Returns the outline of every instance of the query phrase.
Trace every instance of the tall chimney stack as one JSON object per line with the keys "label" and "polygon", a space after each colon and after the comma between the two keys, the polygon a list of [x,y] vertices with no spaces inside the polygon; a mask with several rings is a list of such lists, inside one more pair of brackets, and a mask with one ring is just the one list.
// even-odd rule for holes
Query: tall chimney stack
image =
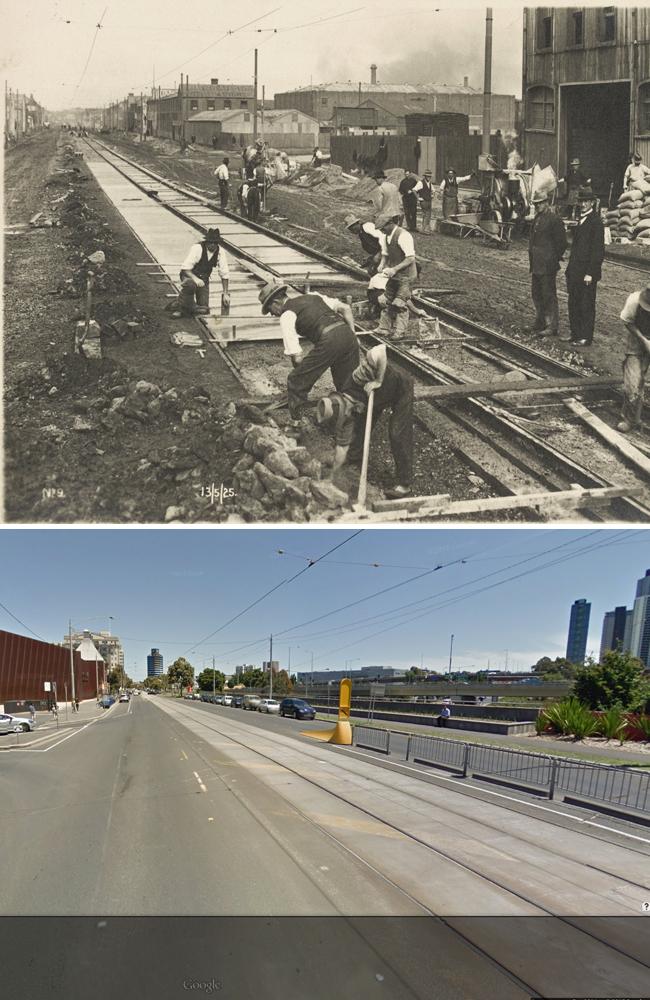
{"label": "tall chimney stack", "polygon": [[465,75],[463,85],[464,87],[468,87],[469,84],[468,83],[469,78],[466,76]]}
{"label": "tall chimney stack", "polygon": [[377,65],[373,63],[370,68],[371,72],[371,85],[377,85]]}

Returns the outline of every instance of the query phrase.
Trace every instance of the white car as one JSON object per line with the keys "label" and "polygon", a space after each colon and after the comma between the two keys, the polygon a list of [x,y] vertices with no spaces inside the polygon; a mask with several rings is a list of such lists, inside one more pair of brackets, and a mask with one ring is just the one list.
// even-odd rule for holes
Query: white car
{"label": "white car", "polygon": [[260,712],[265,712],[268,714],[279,714],[280,703],[277,700],[269,698],[262,698],[257,709]]}
{"label": "white car", "polygon": [[224,695],[223,700],[223,705],[228,706],[230,706],[232,702],[232,696],[230,695]]}
{"label": "white car", "polygon": [[122,693],[119,697],[119,702],[122,703],[128,703],[130,699],[128,694],[124,693]]}
{"label": "white car", "polygon": [[0,734],[4,734],[24,732],[30,731],[34,729],[34,724],[30,719],[7,714],[0,714]]}

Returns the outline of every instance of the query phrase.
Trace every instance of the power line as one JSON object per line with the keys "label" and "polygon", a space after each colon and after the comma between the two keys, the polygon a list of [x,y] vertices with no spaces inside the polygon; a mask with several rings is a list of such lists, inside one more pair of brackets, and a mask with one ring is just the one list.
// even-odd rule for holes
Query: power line
{"label": "power line", "polygon": [[283,586],[288,585],[293,582],[315,565],[323,560],[327,556],[352,540],[364,531],[360,529],[330,549],[321,556],[311,562],[291,577],[279,582],[279,583],[262,595],[240,612],[232,617],[225,623],[208,635],[196,643],[193,643],[191,648],[201,645],[206,642],[221,631],[237,620]]}
{"label": "power line", "polygon": [[71,105],[73,105],[78,90],[85,76],[96,42],[99,32],[102,27],[102,22],[109,7],[106,7],[96,25],[96,29],[92,41],[89,53],[80,78],[73,92],[71,100]]}
{"label": "power line", "polygon": [[0,607],[14,620],[39,640],[44,641],[43,637],[39,635],[35,632],[21,620],[8,609],[4,604],[0,603]]}

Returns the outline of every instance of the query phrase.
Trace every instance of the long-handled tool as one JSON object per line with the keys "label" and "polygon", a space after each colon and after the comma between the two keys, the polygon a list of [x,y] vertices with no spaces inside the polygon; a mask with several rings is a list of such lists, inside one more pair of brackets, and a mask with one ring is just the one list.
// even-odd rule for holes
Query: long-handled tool
{"label": "long-handled tool", "polygon": [[366,418],[361,470],[357,500],[357,503],[354,509],[359,512],[366,511],[367,484],[367,480],[372,424],[374,400],[374,388],[369,394]]}
{"label": "long-handled tool", "polygon": [[87,277],[86,286],[85,320],[85,324],[83,333],[78,341],[78,346],[82,347],[88,335],[90,325],[92,301],[92,289],[94,282],[94,276],[92,272],[89,272]]}

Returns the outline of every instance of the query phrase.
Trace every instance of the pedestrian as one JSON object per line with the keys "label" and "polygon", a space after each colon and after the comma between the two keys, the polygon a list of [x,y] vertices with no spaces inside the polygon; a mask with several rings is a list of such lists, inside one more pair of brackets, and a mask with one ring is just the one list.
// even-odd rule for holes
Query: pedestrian
{"label": "pedestrian", "polygon": [[650,177],[650,169],[643,164],[641,154],[634,151],[631,162],[626,169],[624,176],[623,186],[625,190],[631,189],[635,182],[646,180]]}
{"label": "pedestrian", "polygon": [[404,177],[401,182],[398,189],[402,199],[403,215],[407,230],[413,232],[417,231],[417,215],[418,197],[415,189],[420,187],[420,185],[413,171],[407,170]]}
{"label": "pedestrian", "polygon": [[181,267],[180,275],[181,287],[176,311],[171,314],[177,318],[184,315],[209,314],[209,285],[212,272],[216,267],[222,283],[222,303],[227,306],[230,304],[229,288],[229,268],[227,256],[220,244],[220,229],[208,229],[203,240],[192,245]]}
{"label": "pedestrian", "polygon": [[[298,294],[291,292],[286,284],[268,282],[258,296],[264,313],[279,317],[285,353],[291,360],[292,368],[287,381],[289,413],[293,421],[298,421],[310,390],[325,371],[330,370],[335,387],[340,392],[359,363],[359,351],[355,331],[354,319],[351,308],[340,300],[316,293]],[[310,342],[314,346],[304,358],[299,337]]]}
{"label": "pedestrian", "polygon": [[625,434],[640,426],[646,376],[650,362],[650,284],[642,290],[632,293],[627,299],[620,316],[628,331],[623,364],[623,404],[621,418],[617,429]]}
{"label": "pedestrian", "polygon": [[213,134],[212,139],[212,149],[216,151],[218,147],[218,138],[216,134]]}
{"label": "pedestrian", "polygon": [[79,710],[79,708],[80,702],[79,704],[79,699],[76,697],[74,701],[75,710],[78,714]]}
{"label": "pedestrian", "polygon": [[570,161],[569,170],[565,178],[559,178],[558,183],[564,182],[566,186],[565,207],[565,217],[569,219],[574,219],[579,216],[578,195],[579,190],[585,187],[591,183],[591,179],[587,177],[581,168],[581,163],[579,158],[575,158]]}
{"label": "pedestrian", "polygon": [[52,714],[55,720],[58,718],[58,707],[56,703],[57,702],[53,702],[51,709]]}
{"label": "pedestrian", "polygon": [[426,169],[421,179],[419,188],[416,192],[422,208],[422,231],[427,232],[432,231],[431,223],[432,207],[433,189],[431,181],[432,177],[432,170]]}
{"label": "pedestrian", "polygon": [[322,167],[323,158],[323,154],[318,146],[314,148],[314,149],[310,166],[317,168]]}
{"label": "pedestrian", "polygon": [[220,201],[220,208],[225,209],[228,203],[229,197],[229,158],[224,156],[222,163],[216,169],[214,173],[217,178],[218,182]]}
{"label": "pedestrian", "polygon": [[387,180],[383,170],[375,172],[374,177],[377,187],[373,193],[371,199],[375,208],[376,214],[376,219],[382,216],[389,217],[394,217],[398,222],[402,212],[402,205],[400,195],[397,187]]}
{"label": "pedestrian", "polygon": [[544,336],[559,336],[559,314],[557,297],[556,280],[561,260],[567,245],[566,234],[563,222],[550,207],[548,194],[542,191],[533,193],[532,202],[535,212],[535,217],[531,225],[529,241],[529,256],[531,279],[531,294],[536,313],[535,321],[529,332]]}
{"label": "pedestrian", "polygon": [[388,155],[387,143],[385,137],[382,137],[376,154],[375,155],[375,167],[376,171],[383,171],[385,167]]}
{"label": "pedestrian", "polygon": [[580,217],[574,233],[566,275],[571,342],[578,346],[586,346],[592,343],[594,333],[597,285],[602,275],[602,264],[604,257],[604,227],[599,214],[595,210],[595,197],[591,188],[581,188],[578,193],[578,203],[580,211]]}
{"label": "pedestrian", "polygon": [[440,715],[438,716],[437,723],[438,727],[445,727],[447,722],[451,715],[451,711],[449,705],[445,704],[442,709]]}
{"label": "pedestrian", "polygon": [[32,702],[28,706],[28,710],[30,714],[30,720],[33,724],[35,720],[36,711],[34,706]]}
{"label": "pedestrian", "polygon": [[445,176],[440,185],[440,191],[442,195],[443,203],[443,218],[448,219],[459,213],[458,188],[459,183],[462,183],[471,179],[472,174],[458,177],[455,170],[450,167],[446,172]]}
{"label": "pedestrian", "polygon": [[332,476],[348,461],[356,462],[362,457],[365,428],[365,414],[370,394],[374,392],[372,426],[385,410],[390,410],[389,439],[396,470],[397,484],[385,493],[389,499],[399,499],[410,495],[413,472],[413,424],[414,384],[411,378],[388,362],[386,344],[380,344],[370,349],[355,370],[341,393],[334,393],[320,400],[317,409],[317,420],[320,425],[335,420],[335,449]]}
{"label": "pedestrian", "polygon": [[412,283],[417,277],[417,272],[414,241],[411,234],[397,225],[394,217],[379,217],[376,223],[377,227],[385,236],[385,255],[380,264],[380,270],[388,279],[383,296],[385,307],[382,311],[379,328],[388,335],[397,338],[405,336],[408,329],[408,310],[407,303],[411,296]]}

